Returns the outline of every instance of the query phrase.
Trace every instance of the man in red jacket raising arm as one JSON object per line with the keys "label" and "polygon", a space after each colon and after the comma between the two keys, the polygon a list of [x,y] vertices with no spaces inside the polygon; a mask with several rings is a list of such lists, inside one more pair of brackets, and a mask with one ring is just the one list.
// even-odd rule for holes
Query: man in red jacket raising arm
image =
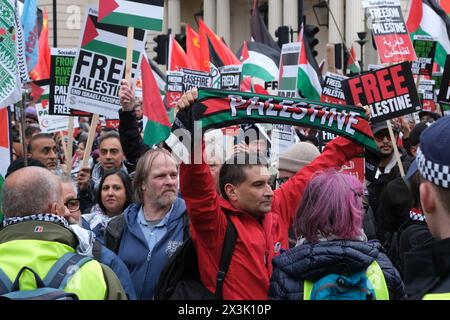
{"label": "man in red jacket raising arm", "polygon": [[[222,196],[217,193],[210,171],[206,163],[198,164],[180,164],[180,182],[181,192],[186,202],[187,211],[191,222],[190,231],[198,256],[201,278],[204,284],[211,292],[215,292],[217,275],[227,224],[226,214],[235,226],[238,236],[230,265],[223,286],[223,299],[267,299],[269,282],[272,272],[272,258],[283,249],[288,249],[288,230],[294,218],[306,185],[314,172],[340,166],[347,161],[363,152],[363,148],[340,136],[327,144],[322,154],[308,165],[304,167],[274,192],[269,185],[268,163],[257,155],[237,154],[222,166],[219,179]],[[177,108],[182,111],[189,107],[198,96],[195,89],[185,94],[178,102]],[[243,158],[251,161],[241,165]]]}

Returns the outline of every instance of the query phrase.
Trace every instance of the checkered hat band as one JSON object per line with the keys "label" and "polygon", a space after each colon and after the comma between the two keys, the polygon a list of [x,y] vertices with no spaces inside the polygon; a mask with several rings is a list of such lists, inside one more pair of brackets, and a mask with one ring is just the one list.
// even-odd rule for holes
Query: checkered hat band
{"label": "checkered hat band", "polygon": [[417,154],[417,158],[416,156],[419,171],[424,178],[429,181],[441,187],[446,188],[450,188],[450,167],[445,165],[434,163],[429,160],[427,160],[419,148]]}

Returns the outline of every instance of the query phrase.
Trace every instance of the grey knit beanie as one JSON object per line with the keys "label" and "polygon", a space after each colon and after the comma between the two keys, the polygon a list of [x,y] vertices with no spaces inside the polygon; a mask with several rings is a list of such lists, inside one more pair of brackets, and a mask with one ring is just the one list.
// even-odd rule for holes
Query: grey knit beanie
{"label": "grey knit beanie", "polygon": [[282,170],[292,172],[294,173],[304,166],[308,164],[317,157],[320,153],[318,149],[313,144],[306,142],[298,142],[287,149],[286,152],[281,155],[279,159],[279,165],[278,170]]}

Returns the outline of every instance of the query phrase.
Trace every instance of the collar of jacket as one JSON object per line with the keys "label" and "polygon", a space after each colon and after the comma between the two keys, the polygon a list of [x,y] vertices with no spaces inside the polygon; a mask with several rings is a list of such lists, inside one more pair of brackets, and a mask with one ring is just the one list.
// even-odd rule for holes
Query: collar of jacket
{"label": "collar of jacket", "polygon": [[405,254],[405,271],[404,280],[408,296],[414,295],[416,291],[426,287],[437,277],[448,278],[450,275],[450,257],[448,253],[450,249],[450,238],[430,243],[416,248]]}
{"label": "collar of jacket", "polygon": [[38,221],[27,221],[7,226],[0,230],[0,244],[16,240],[36,240],[60,242],[76,249],[78,242],[76,235],[68,229],[58,224],[52,222]]}
{"label": "collar of jacket", "polygon": [[[100,163],[98,163],[93,167],[91,178],[94,183],[95,189],[97,189],[98,185],[99,185],[104,173],[104,170]],[[126,167],[122,161],[122,163],[120,169],[120,171],[122,171],[128,174],[128,171]]]}

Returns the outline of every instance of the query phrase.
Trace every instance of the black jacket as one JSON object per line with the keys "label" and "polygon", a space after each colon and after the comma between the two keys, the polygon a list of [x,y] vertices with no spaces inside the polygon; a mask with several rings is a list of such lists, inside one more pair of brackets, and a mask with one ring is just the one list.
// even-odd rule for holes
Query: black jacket
{"label": "black jacket", "polygon": [[430,243],[416,248],[405,254],[405,287],[407,295],[409,299],[422,299],[426,293],[450,293],[450,238]]}
{"label": "black jacket", "polygon": [[140,133],[140,127],[138,122],[133,111],[127,111],[119,110],[119,132],[121,145],[124,152],[126,158],[128,162],[136,166],[139,159],[144,153],[150,149],[148,145],[144,144],[143,140]]}
{"label": "black jacket", "polygon": [[273,259],[273,264],[274,270],[270,281],[269,298],[274,299],[303,300],[304,279],[306,279],[314,281],[332,273],[339,274],[344,274],[353,273],[364,270],[375,260],[376,260],[383,272],[389,292],[390,300],[396,300],[404,297],[404,286],[399,274],[385,254],[380,251],[382,247],[377,240],[365,242],[361,241],[341,240],[335,240],[312,244],[306,243],[291,249]]}
{"label": "black jacket", "polygon": [[402,224],[409,220],[409,214],[412,203],[412,196],[407,185],[402,177],[398,177],[388,183],[384,191],[381,195],[376,215],[378,224],[377,229],[377,239],[388,249],[392,237]]}

